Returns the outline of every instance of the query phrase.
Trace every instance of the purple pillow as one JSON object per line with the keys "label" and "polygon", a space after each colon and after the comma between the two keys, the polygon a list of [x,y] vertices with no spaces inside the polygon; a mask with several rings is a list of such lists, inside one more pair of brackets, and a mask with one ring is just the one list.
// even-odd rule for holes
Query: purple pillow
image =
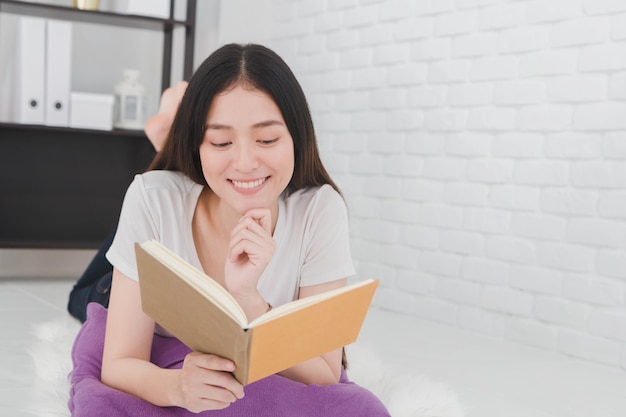
{"label": "purple pillow", "polygon": [[[250,416],[259,417],[367,417],[388,417],[389,415],[383,404],[369,391],[349,381],[343,371],[340,383],[328,386],[307,385],[274,375],[253,383],[245,387],[245,397],[222,410],[211,411],[195,414],[178,407],[158,407],[138,398],[107,386],[100,381],[102,357],[107,315],[107,310],[98,303],[90,303],[87,308],[87,319],[76,337],[71,353],[74,366],[70,379],[72,385],[68,405],[73,417],[242,417]],[[180,368],[185,357],[191,350],[178,340],[154,335],[151,361],[162,368]]]}

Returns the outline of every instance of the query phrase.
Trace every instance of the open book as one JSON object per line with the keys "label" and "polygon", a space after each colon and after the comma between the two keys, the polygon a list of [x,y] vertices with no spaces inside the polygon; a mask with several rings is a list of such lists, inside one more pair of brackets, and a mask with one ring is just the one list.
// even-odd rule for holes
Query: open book
{"label": "open book", "polygon": [[236,365],[235,378],[244,385],[281,371],[299,363],[354,342],[357,338],[378,284],[378,280],[368,280],[314,296],[296,300],[273,309],[249,323],[244,312],[232,295],[218,283],[156,241],[151,240],[135,246],[143,311],[193,350],[217,355],[232,360]]}

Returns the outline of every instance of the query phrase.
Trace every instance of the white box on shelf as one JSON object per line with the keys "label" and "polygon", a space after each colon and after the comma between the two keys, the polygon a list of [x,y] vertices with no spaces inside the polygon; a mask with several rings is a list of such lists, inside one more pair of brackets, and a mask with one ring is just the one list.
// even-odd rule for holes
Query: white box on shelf
{"label": "white box on shelf", "polygon": [[170,0],[128,0],[128,14],[153,17],[167,19],[170,15]]}
{"label": "white box on shelf", "polygon": [[70,127],[77,128],[83,128],[101,130],[112,130],[113,116],[113,110],[114,96],[110,94],[100,94],[80,92],[71,92],[70,121]]}

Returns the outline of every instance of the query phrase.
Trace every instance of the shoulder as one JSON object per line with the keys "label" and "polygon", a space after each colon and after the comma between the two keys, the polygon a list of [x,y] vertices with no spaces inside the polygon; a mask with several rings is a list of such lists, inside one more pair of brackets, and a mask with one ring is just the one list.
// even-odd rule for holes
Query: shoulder
{"label": "shoulder", "polygon": [[313,187],[301,189],[294,192],[286,197],[285,202],[292,204],[305,205],[315,204],[321,202],[341,202],[343,205],[343,199],[341,196],[332,186],[326,184],[319,187]]}
{"label": "shoulder", "polygon": [[134,182],[138,183],[139,186],[146,190],[173,189],[177,189],[183,191],[188,190],[194,187],[194,185],[198,185],[182,173],[176,171],[160,170],[153,170],[135,176]]}
{"label": "shoulder", "polygon": [[322,211],[345,211],[346,209],[344,198],[331,186],[326,184],[322,186],[303,189],[296,191],[285,198],[285,204],[288,209],[300,212],[311,213]]}
{"label": "shoulder", "polygon": [[147,198],[163,195],[178,195],[182,196],[191,194],[195,190],[201,189],[203,187],[196,183],[182,173],[174,171],[159,170],[155,170],[136,175],[129,189],[129,193],[140,194]]}
{"label": "shoulder", "polygon": [[154,210],[163,205],[168,206],[183,204],[199,195],[203,187],[193,181],[183,174],[174,171],[156,170],[136,175],[128,189],[124,201],[129,207],[140,205],[151,207],[150,211]]}

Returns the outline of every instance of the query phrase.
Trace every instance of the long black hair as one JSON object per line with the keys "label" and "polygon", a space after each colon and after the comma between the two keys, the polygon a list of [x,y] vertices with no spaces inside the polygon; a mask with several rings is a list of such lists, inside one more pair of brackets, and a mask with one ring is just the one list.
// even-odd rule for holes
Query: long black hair
{"label": "long black hair", "polygon": [[294,172],[286,191],[290,193],[303,188],[328,184],[340,192],[321,162],[310,112],[303,90],[288,65],[273,51],[263,46],[255,44],[228,44],[216,50],[200,65],[192,77],[182,99],[162,150],[157,155],[149,169],[173,170],[182,172],[194,181],[204,186],[208,186],[203,174],[199,153],[199,149],[204,137],[206,118],[215,96],[241,83],[267,93],[274,101],[281,112],[294,143]]}

